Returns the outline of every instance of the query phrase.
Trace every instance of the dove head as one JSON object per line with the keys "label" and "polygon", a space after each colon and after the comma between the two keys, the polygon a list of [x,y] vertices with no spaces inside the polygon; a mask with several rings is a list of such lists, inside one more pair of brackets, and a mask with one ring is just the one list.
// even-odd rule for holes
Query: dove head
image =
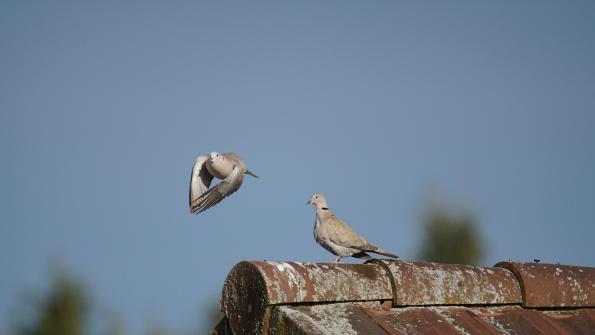
{"label": "dove head", "polygon": [[224,159],[224,156],[221,154],[217,152],[211,152],[210,155],[209,159],[212,163],[213,162],[219,161]]}
{"label": "dove head", "polygon": [[229,164],[229,162],[222,153],[215,152],[210,152],[208,160],[206,166],[210,174],[220,179],[224,179],[228,177],[234,167],[233,164]]}
{"label": "dove head", "polygon": [[308,204],[313,204],[315,205],[317,209],[326,208],[328,207],[326,199],[323,195],[319,193],[314,193],[316,194],[313,194],[307,203]]}

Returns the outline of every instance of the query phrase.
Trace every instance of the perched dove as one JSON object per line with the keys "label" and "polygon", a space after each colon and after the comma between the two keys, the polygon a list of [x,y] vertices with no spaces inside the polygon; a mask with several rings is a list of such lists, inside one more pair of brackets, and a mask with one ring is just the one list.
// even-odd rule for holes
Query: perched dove
{"label": "perched dove", "polygon": [[314,229],[314,238],[319,244],[330,252],[337,256],[334,262],[340,262],[341,258],[350,256],[369,260],[373,258],[365,252],[370,252],[394,258],[399,257],[386,251],[370,243],[363,237],[358,234],[344,222],[339,219],[329,210],[325,197],[321,193],[316,193],[308,200],[307,204],[313,203],[316,207],[316,221]]}
{"label": "perched dove", "polygon": [[[198,156],[193,167],[191,177],[189,191],[189,204],[191,213],[196,214],[202,212],[218,203],[226,197],[238,190],[242,184],[245,174],[260,178],[247,169],[245,164],[236,153],[225,153],[211,152],[208,156],[204,155]],[[222,180],[220,183],[210,188],[209,187],[214,177]]]}

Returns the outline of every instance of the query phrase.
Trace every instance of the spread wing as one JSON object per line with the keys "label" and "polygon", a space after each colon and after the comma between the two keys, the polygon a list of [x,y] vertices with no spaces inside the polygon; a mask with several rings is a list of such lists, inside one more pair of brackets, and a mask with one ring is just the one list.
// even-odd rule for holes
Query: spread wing
{"label": "spread wing", "polygon": [[192,204],[204,194],[208,189],[213,178],[213,177],[208,171],[206,167],[206,162],[209,157],[207,156],[198,156],[193,167],[190,181],[189,192],[189,206],[192,213]]}
{"label": "spread wing", "polygon": [[244,172],[241,167],[235,166],[230,175],[225,179],[215,186],[214,186],[209,189],[201,196],[192,203],[191,208],[191,213],[197,214],[217,204],[225,198],[238,190],[243,182]]}

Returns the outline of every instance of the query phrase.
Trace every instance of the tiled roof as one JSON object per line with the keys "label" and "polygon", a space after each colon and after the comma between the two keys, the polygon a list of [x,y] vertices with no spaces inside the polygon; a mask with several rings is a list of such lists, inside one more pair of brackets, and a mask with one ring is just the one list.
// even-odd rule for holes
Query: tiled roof
{"label": "tiled roof", "polygon": [[552,264],[502,262],[493,267],[481,267],[418,262],[375,260],[366,264],[309,263],[256,261],[239,263],[231,270],[224,284],[221,305],[226,317],[211,333],[218,334],[389,334],[393,335],[416,334],[595,334],[595,268]]}

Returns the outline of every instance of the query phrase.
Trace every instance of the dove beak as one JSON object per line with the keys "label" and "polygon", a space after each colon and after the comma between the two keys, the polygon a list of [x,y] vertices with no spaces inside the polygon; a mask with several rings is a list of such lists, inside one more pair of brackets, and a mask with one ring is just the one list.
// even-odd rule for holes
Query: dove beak
{"label": "dove beak", "polygon": [[308,200],[306,204],[307,205],[311,204],[312,203],[311,200]]}
{"label": "dove beak", "polygon": [[246,174],[250,175],[251,176],[257,178],[261,178],[259,177],[250,171],[248,170],[246,170]]}

